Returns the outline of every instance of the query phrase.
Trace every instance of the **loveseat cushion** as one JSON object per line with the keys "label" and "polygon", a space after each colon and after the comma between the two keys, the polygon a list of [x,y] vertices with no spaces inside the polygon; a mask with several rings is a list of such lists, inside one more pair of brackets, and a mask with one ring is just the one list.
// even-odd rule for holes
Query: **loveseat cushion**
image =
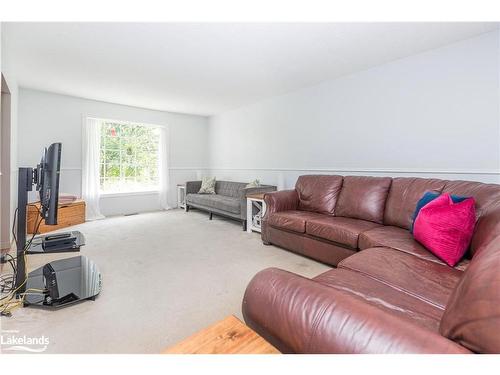
{"label": "loveseat cushion", "polygon": [[[411,254],[419,258],[440,264],[446,264],[438,258],[414,239],[411,233],[405,229],[393,226],[382,226],[377,228],[371,229],[360,234],[358,242],[359,249],[366,249],[376,247],[387,247],[395,249],[405,253]],[[456,265],[454,269],[463,270],[469,265],[469,259],[464,259]]]}
{"label": "loveseat cushion", "polygon": [[235,198],[242,198],[244,195],[244,190],[247,184],[245,183],[230,181],[216,181],[215,188],[215,192],[220,196],[225,196]]}
{"label": "loveseat cushion", "polygon": [[331,215],[333,215],[339,194],[342,186],[343,178],[342,176],[332,175],[303,175],[298,178],[295,188],[298,194],[299,200],[299,210],[316,212]]}
{"label": "loveseat cushion", "polygon": [[444,265],[428,261],[394,249],[383,247],[378,247],[364,250],[345,259],[338,264],[339,268],[348,269],[365,275],[443,310],[453,290],[462,276],[463,272]]}
{"label": "loveseat cushion", "polygon": [[350,294],[360,299],[389,313],[410,319],[414,323],[433,331],[438,332],[440,321],[443,314],[443,310],[410,295],[402,292],[392,287],[363,274],[345,269],[332,269],[312,279],[315,281],[322,284]]}
{"label": "loveseat cushion", "polygon": [[201,186],[198,192],[198,194],[216,194],[215,190],[216,178],[214,177],[203,177],[202,180]]}
{"label": "loveseat cushion", "polygon": [[306,221],[309,220],[322,218],[324,215],[318,213],[296,210],[292,210],[288,211],[283,211],[271,213],[267,216],[267,224],[274,227],[279,229],[283,229],[295,232],[301,233],[305,233],[306,225]]}
{"label": "loveseat cushion", "polygon": [[342,188],[339,196],[338,203],[335,209],[335,216],[350,217],[374,222],[382,224],[383,220],[385,204],[392,179],[388,177],[345,176]]}
{"label": "loveseat cushion", "polygon": [[358,249],[358,236],[364,231],[380,226],[379,224],[373,222],[351,218],[339,217],[331,217],[325,215],[324,217],[308,220],[306,224],[306,233],[313,236],[325,239],[348,246],[354,249]]}
{"label": "loveseat cushion", "polygon": [[231,197],[215,194],[187,194],[186,200],[188,204],[193,204],[202,206],[205,208],[212,208],[236,214],[240,214],[240,203],[239,199]]}
{"label": "loveseat cushion", "polygon": [[449,299],[446,309],[441,321],[440,330],[441,334],[455,341],[476,352],[485,353],[500,353],[500,336],[499,332],[500,320],[500,236],[492,240],[490,244],[475,255]]}
{"label": "loveseat cushion", "polygon": [[411,178],[405,177],[393,178],[386,202],[384,216],[384,225],[396,226],[407,229],[410,229],[415,208],[417,203],[426,191],[432,191],[441,192],[445,185],[446,181],[437,179]]}

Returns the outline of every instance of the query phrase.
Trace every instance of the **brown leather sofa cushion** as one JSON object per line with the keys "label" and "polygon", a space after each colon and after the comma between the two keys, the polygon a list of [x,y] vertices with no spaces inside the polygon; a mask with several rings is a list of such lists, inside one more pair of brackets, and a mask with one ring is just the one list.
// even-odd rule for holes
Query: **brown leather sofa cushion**
{"label": "brown leather sofa cushion", "polygon": [[316,213],[294,210],[284,211],[276,212],[272,213],[267,216],[267,223],[272,226],[281,229],[283,229],[300,233],[305,233],[306,221],[310,219],[317,219],[323,217],[324,215]]}
{"label": "brown leather sofa cushion", "polygon": [[487,184],[478,182],[464,181],[447,181],[442,193],[447,193],[464,196],[473,196],[476,202],[476,211],[479,217],[494,208],[498,208],[498,204],[500,200],[500,185],[494,184]]}
{"label": "brown leather sofa cushion", "polygon": [[[382,226],[377,228],[371,229],[360,234],[358,242],[359,249],[366,249],[376,247],[389,247],[415,256],[422,259],[444,265],[445,263],[435,256],[428,250],[414,239],[411,233],[405,229],[393,226]],[[463,271],[469,264],[469,259],[462,259],[454,268]]]}
{"label": "brown leather sofa cushion", "polygon": [[276,228],[263,223],[262,229],[262,233],[266,235],[266,238],[271,244],[314,259],[329,265],[336,266],[342,260],[356,253],[356,250],[327,241],[322,240],[311,236],[307,236],[302,233]]}
{"label": "brown leather sofa cushion", "polygon": [[366,220],[382,224],[386,199],[391,183],[392,179],[388,177],[345,176],[335,212],[336,216],[348,217]]}
{"label": "brown leather sofa cushion", "polygon": [[332,217],[324,215],[325,217],[309,220],[306,222],[306,233],[316,237],[325,239],[344,245],[348,246],[354,249],[358,249],[358,236],[364,231],[380,226],[380,225],[373,222],[363,220],[341,217]]}
{"label": "brown leather sofa cushion", "polygon": [[500,185],[466,181],[448,181],[443,190],[443,192],[457,195],[474,197],[476,204],[476,215],[478,219],[471,243],[470,255],[474,255],[476,251],[482,247],[486,246],[490,243],[492,239],[500,235]]}
{"label": "brown leather sofa cushion", "polygon": [[393,178],[391,186],[385,206],[384,221],[384,225],[391,225],[401,227],[406,229],[410,229],[413,214],[417,203],[426,191],[434,191],[441,192],[445,185],[446,181],[437,179],[409,178]]}
{"label": "brown leather sofa cushion", "polygon": [[351,294],[285,271],[271,268],[259,272],[250,282],[245,292],[242,305],[243,318],[248,325],[283,352],[288,353],[375,353],[379,354],[390,353],[471,353],[468,349],[404,317],[394,315]]}
{"label": "brown leather sofa cushion", "polygon": [[443,310],[436,307],[410,295],[399,291],[394,288],[365,275],[345,269],[333,269],[317,276],[312,280],[322,284],[350,294],[389,313],[410,319],[414,323],[438,333],[441,318],[443,314]]}
{"label": "brown leather sofa cushion", "polygon": [[338,267],[361,273],[398,290],[444,310],[449,297],[460,279],[462,272],[445,265],[436,264],[390,248],[380,247],[365,250],[345,259],[339,263]]}
{"label": "brown leather sofa cushion", "polygon": [[333,215],[337,201],[339,193],[341,189],[344,177],[335,175],[303,175],[298,178],[295,188],[298,194],[299,200],[299,210],[316,212],[326,214]]}
{"label": "brown leather sofa cushion", "polygon": [[459,343],[476,352],[485,353],[500,353],[500,237],[496,237],[488,246],[475,255],[457,286],[451,295],[441,322],[440,330],[441,334]]}

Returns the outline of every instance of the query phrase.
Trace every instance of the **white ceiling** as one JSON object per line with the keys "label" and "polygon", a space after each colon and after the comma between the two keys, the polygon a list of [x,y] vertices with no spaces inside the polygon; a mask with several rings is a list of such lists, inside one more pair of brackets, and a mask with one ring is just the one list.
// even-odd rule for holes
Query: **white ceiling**
{"label": "white ceiling", "polygon": [[496,29],[497,23],[331,23],[327,24],[287,23],[193,24],[189,23],[3,23],[4,53],[9,65],[14,68],[20,86],[116,103],[161,110],[207,115],[218,113],[272,96],[284,93],[467,38]]}

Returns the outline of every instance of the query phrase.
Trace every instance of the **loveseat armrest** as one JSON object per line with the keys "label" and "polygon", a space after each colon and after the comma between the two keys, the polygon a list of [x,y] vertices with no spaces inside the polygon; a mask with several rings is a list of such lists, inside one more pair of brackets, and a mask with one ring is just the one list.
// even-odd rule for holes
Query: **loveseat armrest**
{"label": "loveseat armrest", "polygon": [[192,193],[198,193],[199,189],[200,190],[202,183],[201,179],[200,181],[190,181],[186,182],[186,195]]}
{"label": "loveseat armrest", "polygon": [[292,273],[274,268],[269,268],[258,273],[247,286],[242,305],[243,316],[247,324],[283,352],[290,353],[470,353],[467,349],[436,333],[414,324],[409,320],[390,314],[351,295]]}
{"label": "loveseat armrest", "polygon": [[298,196],[296,190],[284,190],[280,191],[267,193],[264,196],[264,200],[267,206],[266,211],[266,216],[271,213],[290,210],[296,210],[298,206],[299,201]]}

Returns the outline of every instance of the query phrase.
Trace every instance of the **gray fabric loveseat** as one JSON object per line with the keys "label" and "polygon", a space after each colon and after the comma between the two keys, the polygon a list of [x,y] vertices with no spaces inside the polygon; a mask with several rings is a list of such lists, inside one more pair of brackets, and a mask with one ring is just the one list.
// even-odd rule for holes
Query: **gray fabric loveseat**
{"label": "gray fabric loveseat", "polygon": [[246,195],[249,194],[276,191],[276,186],[267,185],[263,185],[256,187],[251,187],[247,188],[247,183],[227,181],[216,181],[215,190],[216,194],[198,194],[202,183],[201,181],[188,181],[186,184],[186,212],[192,207],[209,212],[209,218],[212,219],[212,215],[215,214],[241,221],[243,226],[243,230],[246,230]]}

